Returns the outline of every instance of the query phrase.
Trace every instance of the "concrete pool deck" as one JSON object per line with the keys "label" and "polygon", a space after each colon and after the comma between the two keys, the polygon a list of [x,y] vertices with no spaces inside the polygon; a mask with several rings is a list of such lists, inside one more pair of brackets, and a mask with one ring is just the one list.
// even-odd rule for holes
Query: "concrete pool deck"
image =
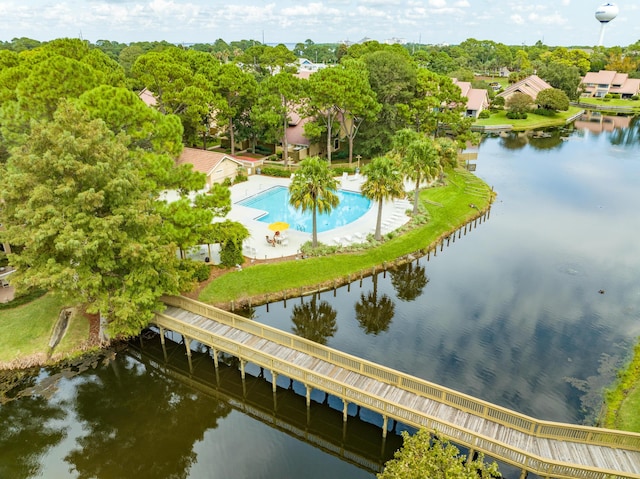
{"label": "concrete pool deck", "polygon": [[[250,231],[250,237],[244,242],[243,252],[246,257],[253,259],[262,260],[294,256],[300,254],[300,248],[306,242],[311,241],[312,233],[289,228],[285,233],[288,239],[287,244],[278,244],[274,247],[267,243],[265,236],[269,235],[273,238],[273,232],[268,229],[268,224],[255,219],[261,214],[260,210],[239,205],[238,202],[275,186],[289,186],[291,178],[279,178],[260,175],[254,175],[249,177],[248,181],[234,185],[230,188],[231,192],[232,209],[226,218],[243,224]],[[378,205],[372,202],[372,207],[360,218],[346,225],[327,231],[318,234],[318,241],[327,245],[346,245],[364,242],[368,234],[373,233],[376,223]],[[407,199],[383,202],[382,223],[382,233],[385,234],[398,228],[407,223],[411,219],[404,213],[413,206]],[[339,188],[348,191],[359,192],[364,179],[361,175],[351,175],[345,178],[338,178]],[[412,189],[413,185],[404,185]]]}

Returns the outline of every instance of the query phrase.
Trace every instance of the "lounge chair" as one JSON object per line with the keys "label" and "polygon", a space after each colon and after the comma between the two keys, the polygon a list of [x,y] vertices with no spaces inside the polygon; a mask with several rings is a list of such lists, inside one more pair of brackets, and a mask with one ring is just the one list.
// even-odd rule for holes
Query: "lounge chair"
{"label": "lounge chair", "polygon": [[266,234],[266,239],[267,243],[274,247],[275,247],[276,243],[274,239],[272,239],[267,235]]}

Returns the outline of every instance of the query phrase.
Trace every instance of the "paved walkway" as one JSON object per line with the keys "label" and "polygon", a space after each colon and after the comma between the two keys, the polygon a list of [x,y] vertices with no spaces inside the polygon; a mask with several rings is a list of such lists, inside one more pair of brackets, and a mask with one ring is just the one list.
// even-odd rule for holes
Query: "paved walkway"
{"label": "paved walkway", "polygon": [[[243,250],[246,257],[262,260],[285,257],[300,254],[300,248],[306,242],[311,241],[312,233],[291,229],[287,230],[288,244],[272,246],[267,243],[265,236],[269,235],[273,236],[273,232],[268,229],[268,224],[255,219],[260,215],[262,211],[237,204],[238,202],[275,186],[289,186],[290,178],[278,178],[259,175],[253,175],[245,182],[237,184],[231,187],[232,209],[227,218],[241,223],[247,227],[251,235],[245,242]],[[318,234],[318,241],[327,245],[348,245],[365,241],[368,234],[373,233],[376,223],[378,205],[373,203],[368,212],[352,223]],[[404,212],[412,207],[408,200],[397,200],[384,203],[382,218],[384,234],[396,229],[407,223],[410,219]],[[346,178],[339,178],[339,189],[359,192],[363,181],[363,176],[350,175]]]}

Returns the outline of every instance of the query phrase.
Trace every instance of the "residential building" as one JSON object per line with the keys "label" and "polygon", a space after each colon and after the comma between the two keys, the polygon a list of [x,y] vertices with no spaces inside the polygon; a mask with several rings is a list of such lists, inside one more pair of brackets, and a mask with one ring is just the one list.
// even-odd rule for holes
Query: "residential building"
{"label": "residential building", "polygon": [[[210,189],[214,183],[221,183],[228,179],[233,181],[237,174],[239,169],[245,166],[242,161],[227,154],[200,149],[185,147],[182,153],[175,163],[178,165],[185,164],[189,164],[193,165],[193,170],[200,172],[206,175],[206,189]],[[247,169],[247,174],[252,174],[250,165]]]}
{"label": "residential building", "polygon": [[506,102],[507,100],[516,93],[521,93],[529,95],[534,100],[536,99],[539,92],[543,90],[553,88],[551,85],[536,75],[530,75],[530,76],[509,86],[502,92],[497,95],[497,97],[504,97]]}
{"label": "residential building", "polygon": [[454,84],[458,86],[461,90],[461,95],[467,99],[465,116],[469,117],[478,118],[481,111],[489,106],[489,98],[487,90],[483,89],[477,89],[472,87],[470,82],[457,81],[457,79],[453,79]]}
{"label": "residential building", "polygon": [[635,79],[629,78],[627,73],[620,73],[613,71],[601,70],[598,72],[588,72],[583,78],[581,84],[584,90],[582,96],[601,98],[608,94],[620,94],[620,98],[629,98],[640,93],[640,79]]}

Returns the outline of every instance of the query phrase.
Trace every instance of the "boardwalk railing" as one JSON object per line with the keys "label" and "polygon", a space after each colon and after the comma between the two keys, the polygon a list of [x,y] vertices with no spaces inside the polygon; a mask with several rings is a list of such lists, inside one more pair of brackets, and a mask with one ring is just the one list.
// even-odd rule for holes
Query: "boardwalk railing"
{"label": "boardwalk railing", "polygon": [[[473,397],[350,355],[242,317],[184,297],[163,297],[165,303],[208,318],[269,341],[307,354],[311,356],[360,374],[491,421],[532,437],[640,451],[640,435],[636,434],[599,428],[541,421]],[[594,479],[608,476],[640,478],[637,474],[573,464],[569,458],[566,463],[534,455],[519,445],[510,445],[447,422],[426,416],[422,411],[384,401],[377,396],[271,356],[257,349],[217,335],[184,321],[158,313],[152,322],[159,326],[220,349],[307,385],[333,394],[344,399],[365,406],[374,411],[417,428],[424,427],[438,432],[463,445],[543,476]]]}

